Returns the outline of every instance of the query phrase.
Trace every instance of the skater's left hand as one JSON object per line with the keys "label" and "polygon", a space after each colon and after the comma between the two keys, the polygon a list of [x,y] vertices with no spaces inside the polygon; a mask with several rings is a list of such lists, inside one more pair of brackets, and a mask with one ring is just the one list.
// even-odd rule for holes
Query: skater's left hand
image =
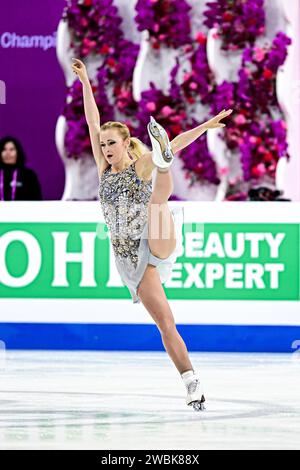
{"label": "skater's left hand", "polygon": [[226,124],[218,122],[221,120],[225,118],[230,115],[233,111],[232,109],[227,110],[227,111],[224,109],[217,115],[211,119],[205,122],[203,125],[206,129],[213,129],[223,127],[227,126],[226,125]]}

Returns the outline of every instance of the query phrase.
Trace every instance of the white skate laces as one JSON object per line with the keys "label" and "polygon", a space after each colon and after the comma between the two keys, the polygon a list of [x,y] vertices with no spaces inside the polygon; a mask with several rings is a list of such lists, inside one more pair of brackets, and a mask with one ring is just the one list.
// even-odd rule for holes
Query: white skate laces
{"label": "white skate laces", "polygon": [[194,410],[201,411],[205,409],[204,405],[205,399],[202,384],[197,374],[192,370],[184,372],[181,376],[185,384],[187,391],[186,404],[189,406],[193,406]]}

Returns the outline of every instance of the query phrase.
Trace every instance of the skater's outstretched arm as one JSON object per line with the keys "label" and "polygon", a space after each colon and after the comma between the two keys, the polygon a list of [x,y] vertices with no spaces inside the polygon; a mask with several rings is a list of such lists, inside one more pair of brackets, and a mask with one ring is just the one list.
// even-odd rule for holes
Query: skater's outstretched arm
{"label": "skater's outstretched arm", "polygon": [[95,160],[100,174],[108,166],[108,162],[105,159],[102,153],[100,143],[100,115],[93,93],[92,88],[90,83],[85,65],[81,60],[77,59],[73,59],[72,67],[73,71],[79,78],[83,86],[83,96],[85,116],[88,125],[93,154]]}
{"label": "skater's outstretched arm", "polygon": [[217,115],[211,119],[192,129],[184,132],[175,137],[171,142],[172,149],[174,154],[188,146],[209,129],[219,128],[221,127],[225,127],[225,124],[218,122],[223,119],[232,113],[231,109],[228,110],[224,110]]}

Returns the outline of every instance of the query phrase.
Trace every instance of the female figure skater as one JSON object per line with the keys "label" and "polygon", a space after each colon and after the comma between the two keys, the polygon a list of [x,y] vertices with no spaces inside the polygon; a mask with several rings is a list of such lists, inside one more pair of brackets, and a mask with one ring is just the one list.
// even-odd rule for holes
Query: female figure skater
{"label": "female figure skater", "polygon": [[[170,144],[166,131],[151,117],[148,130],[153,148],[151,152],[139,139],[131,137],[127,126],[119,122],[110,122],[100,125],[100,117],[84,63],[77,59],[73,59],[72,70],[79,78],[83,86],[84,109],[89,131],[93,153],[97,165],[100,181],[99,196],[105,221],[110,231],[117,268],[123,282],[129,288],[134,304],[141,301],[154,320],[160,332],[165,348],[180,374],[187,389],[186,405],[193,405],[194,410],[203,410],[205,401],[202,384],[191,363],[185,343],[177,330],[173,315],[162,285],[167,280],[180,249],[177,244],[176,228],[182,229],[182,213],[168,207],[167,202],[173,190],[173,185],[170,167],[176,153],[190,144],[208,129],[225,127],[220,121],[232,112],[223,110],[215,117],[195,128],[180,134]],[[157,173],[154,186],[152,191],[152,173],[155,168]]]}

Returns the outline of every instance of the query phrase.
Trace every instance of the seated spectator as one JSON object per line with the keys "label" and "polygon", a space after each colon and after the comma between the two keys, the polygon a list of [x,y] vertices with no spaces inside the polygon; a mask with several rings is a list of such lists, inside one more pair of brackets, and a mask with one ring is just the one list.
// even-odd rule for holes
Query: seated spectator
{"label": "seated spectator", "polygon": [[0,201],[25,200],[42,200],[42,194],[39,181],[35,172],[25,166],[26,158],[23,148],[19,141],[12,137],[8,136],[0,139]]}

